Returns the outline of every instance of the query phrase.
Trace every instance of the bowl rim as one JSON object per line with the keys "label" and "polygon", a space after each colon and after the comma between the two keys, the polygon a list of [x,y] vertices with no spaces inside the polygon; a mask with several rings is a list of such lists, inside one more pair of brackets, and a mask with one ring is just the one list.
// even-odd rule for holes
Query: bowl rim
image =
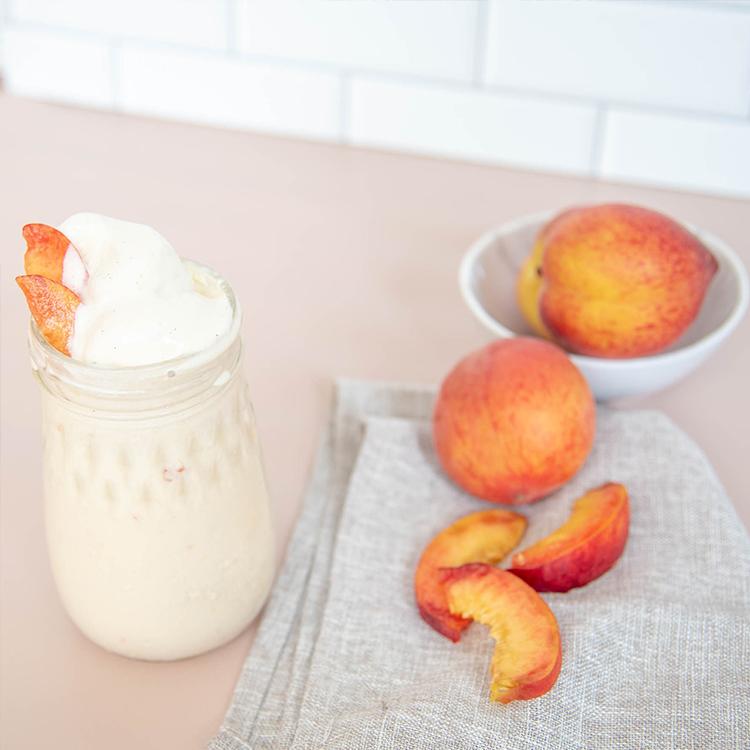
{"label": "bowl rim", "polygon": [[[719,260],[726,263],[738,282],[738,293],[730,313],[720,325],[697,340],[673,350],[639,357],[623,358],[603,358],[566,352],[573,361],[580,365],[603,370],[610,370],[626,368],[637,369],[650,365],[678,363],[704,350],[709,350],[727,337],[737,326],[747,310],[750,299],[750,284],[746,268],[735,251],[721,238],[688,222],[684,222],[673,219],[697,236],[715,253],[720,256]],[[504,338],[517,337],[521,335],[503,325],[486,310],[474,293],[472,287],[472,276],[478,260],[499,236],[506,235],[530,225],[545,222],[559,213],[561,209],[550,209],[521,216],[486,231],[473,242],[464,255],[459,268],[458,279],[462,298],[477,319],[494,333]]]}

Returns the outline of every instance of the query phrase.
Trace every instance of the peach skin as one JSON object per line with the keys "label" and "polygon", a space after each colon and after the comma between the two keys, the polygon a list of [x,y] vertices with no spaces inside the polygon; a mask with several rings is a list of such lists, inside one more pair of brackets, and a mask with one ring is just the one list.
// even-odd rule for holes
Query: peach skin
{"label": "peach skin", "polygon": [[626,488],[622,484],[608,483],[588,492],[575,502],[569,520],[554,532],[530,547],[514,555],[509,571],[521,578],[538,591],[564,592],[576,587],[584,586],[610,569],[622,554],[628,536],[629,524],[629,500]]}
{"label": "peach skin", "polygon": [[591,449],[595,430],[595,405],[586,381],[563,351],[551,343],[529,338],[515,338],[497,341],[463,359],[443,381],[435,407],[433,429],[436,452],[447,475],[466,491],[485,500],[510,504],[528,503],[547,495],[570,479],[583,464]]}
{"label": "peach skin", "polygon": [[543,228],[518,278],[517,297],[522,313],[536,332],[559,343],[571,352],[598,357],[637,357],[659,352],[677,340],[698,314],[708,286],[718,267],[715,258],[697,237],[669,217],[652,210],[632,205],[605,204],[570,209],[557,216]]}
{"label": "peach skin", "polygon": [[[80,277],[83,282],[87,276],[81,257],[77,250],[64,234],[53,227],[43,224],[27,224],[22,231],[27,247],[24,257],[24,264],[25,274],[31,276],[36,275],[45,277],[60,284],[63,283],[64,266],[66,262],[76,266],[75,273],[71,276]],[[78,293],[81,289],[77,288],[72,290]]]}
{"label": "peach skin", "polygon": [[539,298],[544,285],[542,263],[544,257],[546,238],[556,225],[576,209],[569,209],[562,212],[552,219],[541,229],[529,256],[522,266],[517,283],[517,299],[522,313],[534,331],[545,338],[553,340],[553,336],[547,329],[541,317],[539,306]]}
{"label": "peach skin", "polygon": [[507,572],[482,563],[474,563],[455,568],[442,571],[442,580],[447,592],[451,612],[487,626],[496,644],[492,660],[490,698],[501,703],[536,698],[548,692],[556,681],[560,671],[562,658],[560,634],[555,616],[537,592],[518,578]]}
{"label": "peach skin", "polygon": [[469,562],[498,563],[516,546],[525,532],[527,521],[522,515],[506,510],[494,509],[470,514],[459,519],[436,535],[425,548],[417,565],[414,582],[416,599],[420,614],[425,621],[438,632],[455,642],[459,640],[462,633],[471,622],[450,613],[446,594],[440,579],[440,568],[459,566]]}
{"label": "peach skin", "polygon": [[63,285],[41,275],[16,276],[16,281],[25,295],[29,309],[40,331],[49,344],[64,354],[70,355],[68,344],[74,328],[76,311],[80,301],[76,294]]}

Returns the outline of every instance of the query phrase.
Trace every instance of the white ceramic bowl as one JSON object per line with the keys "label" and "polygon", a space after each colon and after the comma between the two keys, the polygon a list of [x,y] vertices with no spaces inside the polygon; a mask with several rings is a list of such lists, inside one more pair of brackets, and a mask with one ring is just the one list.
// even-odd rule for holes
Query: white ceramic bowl
{"label": "white ceramic bowl", "polygon": [[[734,330],[747,310],[750,295],[747,272],[734,251],[717,237],[690,225],[685,225],[706,244],[718,261],[719,269],[710,285],[699,315],[678,341],[665,351],[655,355],[626,359],[610,359],[571,354],[571,358],[586,377],[597,399],[602,400],[650,393],[669,386],[691,372],[709,356]],[[485,233],[468,250],[460,266],[459,280],[462,296],[473,313],[492,334],[501,337],[512,337],[518,335],[534,335],[521,314],[516,301],[515,286],[519,269],[529,253],[540,227],[557,212],[550,211],[521,218]]]}

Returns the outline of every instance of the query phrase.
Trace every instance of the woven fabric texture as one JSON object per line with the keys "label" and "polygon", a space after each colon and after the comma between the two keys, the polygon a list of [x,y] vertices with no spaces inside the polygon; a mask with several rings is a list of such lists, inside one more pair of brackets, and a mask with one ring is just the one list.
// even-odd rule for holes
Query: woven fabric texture
{"label": "woven fabric texture", "polygon": [[563,670],[553,690],[539,699],[502,706],[488,701],[489,667],[493,644],[483,627],[475,625],[454,645],[422,623],[414,604],[412,576],[422,548],[438,530],[464,514],[491,507],[462,493],[441,474],[430,441],[432,391],[342,381],[298,524],[255,642],[240,677],[227,717],[210,750],[471,750],[491,747],[512,750],[747,750],[750,746],[750,541],[704,454],[662,414],[599,409],[596,445],[582,472],[549,499],[518,509],[530,519],[524,546],[545,535],[565,521],[574,498],[605,481],[623,482],[631,494],[631,531],[624,555],[610,572],[580,590],[543,596],[558,617],[563,645]]}

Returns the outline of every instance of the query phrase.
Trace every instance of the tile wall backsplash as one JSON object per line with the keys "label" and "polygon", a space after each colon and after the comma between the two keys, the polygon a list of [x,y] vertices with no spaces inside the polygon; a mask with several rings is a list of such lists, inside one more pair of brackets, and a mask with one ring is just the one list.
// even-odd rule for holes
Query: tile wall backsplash
{"label": "tile wall backsplash", "polygon": [[207,124],[527,168],[556,171],[750,197],[750,0],[339,0],[0,0],[0,66],[6,90],[19,96]]}

